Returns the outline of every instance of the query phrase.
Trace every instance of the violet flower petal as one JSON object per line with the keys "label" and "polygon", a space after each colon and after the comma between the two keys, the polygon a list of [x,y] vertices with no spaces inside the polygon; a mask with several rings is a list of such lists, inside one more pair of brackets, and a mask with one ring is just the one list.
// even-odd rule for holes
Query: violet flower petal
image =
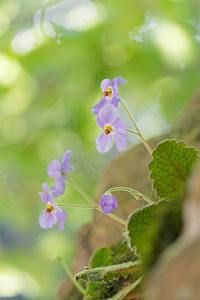
{"label": "violet flower petal", "polygon": [[115,196],[111,196],[113,197],[113,208],[116,209],[118,208],[118,204],[117,199]]}
{"label": "violet flower petal", "polygon": [[105,79],[101,81],[101,85],[100,86],[102,91],[104,92],[110,84],[111,83],[110,79]]}
{"label": "violet flower petal", "polygon": [[113,95],[111,100],[110,103],[116,107],[117,107],[120,101],[120,99],[118,94],[119,93],[115,91],[115,88],[113,88]]}
{"label": "violet flower petal", "polygon": [[68,165],[72,151],[66,151],[63,157],[62,166],[61,164],[61,169],[64,173],[68,173],[68,172],[73,170],[73,168],[69,166]]}
{"label": "violet flower petal", "polygon": [[113,90],[113,96],[111,100],[111,104],[112,104],[117,107],[119,103],[120,99],[119,95],[118,94],[118,86],[128,81],[125,80],[121,77],[116,77],[111,81],[111,85]]}
{"label": "violet flower petal", "polygon": [[59,161],[58,160],[54,160],[50,162],[47,168],[47,172],[49,176],[55,179],[57,179],[61,177],[62,177],[61,172],[61,166]]}
{"label": "violet flower petal", "polygon": [[118,86],[122,84],[127,82],[127,80],[125,80],[121,77],[115,77],[111,82],[111,84],[117,85]]}
{"label": "violet flower petal", "polygon": [[99,103],[98,103],[94,106],[91,108],[92,113],[96,115],[99,113],[99,112],[103,107],[105,105],[110,102],[105,98],[107,97],[102,97],[102,98]]}
{"label": "violet flower petal", "polygon": [[60,207],[56,207],[56,211],[55,211],[59,224],[59,229],[60,231],[64,230],[65,222],[67,213],[59,208]]}
{"label": "violet flower petal", "polygon": [[[45,203],[49,202],[53,202],[52,201],[49,188],[48,183],[43,183],[42,185],[42,189],[43,188],[46,195],[46,199]],[[43,201],[45,200],[43,200],[44,198],[43,196],[43,199],[41,198]]]}
{"label": "violet flower petal", "polygon": [[55,181],[53,186],[51,190],[53,197],[56,198],[64,194],[65,190],[65,182],[62,180],[59,179]]}
{"label": "violet flower petal", "polygon": [[105,214],[109,214],[112,213],[112,212],[114,209],[112,205],[108,205],[102,208],[102,209]]}
{"label": "violet flower petal", "polygon": [[47,214],[47,211],[45,210],[43,210],[39,217],[39,222],[40,226],[44,229],[48,229],[54,227],[57,221],[57,217],[55,213],[54,212]]}
{"label": "violet flower petal", "polygon": [[118,206],[116,197],[109,194],[104,194],[101,198],[99,204],[103,212],[107,214],[111,213],[115,208],[116,210]]}
{"label": "violet flower petal", "polygon": [[120,152],[125,151],[127,146],[127,135],[124,133],[120,133],[114,132],[112,135],[116,142],[117,150]]}
{"label": "violet flower petal", "polygon": [[125,133],[126,135],[126,125],[120,117],[118,117],[113,124],[113,125],[114,132],[121,133]]}
{"label": "violet flower petal", "polygon": [[39,192],[40,197],[42,201],[46,204],[48,203],[48,200],[46,196],[43,192]]}
{"label": "violet flower petal", "polygon": [[105,126],[107,124],[112,125],[117,118],[118,116],[118,111],[116,107],[111,104],[107,104],[100,110],[99,115],[100,120],[104,123]]}
{"label": "violet flower petal", "polygon": [[96,120],[96,124],[101,128],[104,130],[104,123],[100,120],[99,115]]}
{"label": "violet flower petal", "polygon": [[106,135],[104,132],[98,136],[96,140],[96,145],[98,152],[103,153],[104,153],[108,152],[111,148],[113,144],[113,140],[111,135]]}

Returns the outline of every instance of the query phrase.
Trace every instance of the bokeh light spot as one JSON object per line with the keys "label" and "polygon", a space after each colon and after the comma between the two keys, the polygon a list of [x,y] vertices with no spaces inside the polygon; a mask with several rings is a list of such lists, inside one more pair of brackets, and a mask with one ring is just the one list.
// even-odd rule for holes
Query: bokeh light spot
{"label": "bokeh light spot", "polygon": [[36,41],[36,37],[34,31],[30,29],[26,30],[24,30],[17,33],[14,37],[11,43],[13,51],[17,54],[26,54],[30,52],[34,47]]}
{"label": "bokeh light spot", "polygon": [[10,86],[15,82],[20,73],[21,69],[20,65],[17,60],[11,59],[7,56],[7,55],[0,53],[0,84],[4,85],[9,87]]}

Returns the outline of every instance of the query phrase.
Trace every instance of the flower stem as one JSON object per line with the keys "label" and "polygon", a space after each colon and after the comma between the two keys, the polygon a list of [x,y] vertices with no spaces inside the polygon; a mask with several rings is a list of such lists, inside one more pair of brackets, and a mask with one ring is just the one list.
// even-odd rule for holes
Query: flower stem
{"label": "flower stem", "polygon": [[70,176],[65,173],[64,174],[66,178],[74,187],[85,199],[93,205],[94,205],[95,208],[98,207],[98,206],[93,199],[92,199],[78,186],[71,178]]}
{"label": "flower stem", "polygon": [[90,205],[76,205],[72,204],[60,203],[56,203],[58,206],[63,207],[76,208],[91,209],[95,209],[96,208],[93,204],[92,206]]}
{"label": "flower stem", "polygon": [[134,189],[127,187],[114,187],[106,191],[106,194],[108,191],[108,193],[110,192],[111,193],[115,191],[123,191],[131,193],[131,195],[133,195],[137,200],[138,196],[141,196],[144,200],[150,204],[154,204],[154,201],[150,199],[146,196]]}
{"label": "flower stem", "polygon": [[74,285],[80,292],[81,294],[86,295],[86,290],[75,280],[73,275],[70,269],[66,263],[62,258],[58,257],[59,258],[55,258],[61,262],[64,268],[70,279]]}
{"label": "flower stem", "polygon": [[[64,174],[66,178],[74,187],[81,195],[83,197],[93,205],[93,208],[98,210],[102,212],[102,211],[99,205],[84,192],[71,178],[70,176],[65,173]],[[126,221],[125,221],[119,217],[114,214],[110,213],[111,214],[106,214],[110,217],[116,220],[121,223],[121,224],[126,225]]]}
{"label": "flower stem", "polygon": [[[152,153],[153,151],[148,143],[144,138],[141,133],[136,123],[128,110],[125,104],[122,100],[121,98],[120,101],[122,105],[127,113],[131,121],[136,129],[136,130],[142,141],[145,146],[151,155],[152,155]],[[135,133],[134,131],[133,133]]]}
{"label": "flower stem", "polygon": [[[108,216],[116,220],[122,224],[125,225],[128,223],[122,219],[114,214],[112,213],[109,214],[105,214]],[[101,208],[98,206],[96,209],[102,212]]]}
{"label": "flower stem", "polygon": [[140,134],[132,130],[127,128],[126,130],[129,132],[130,132],[139,136],[140,136]]}

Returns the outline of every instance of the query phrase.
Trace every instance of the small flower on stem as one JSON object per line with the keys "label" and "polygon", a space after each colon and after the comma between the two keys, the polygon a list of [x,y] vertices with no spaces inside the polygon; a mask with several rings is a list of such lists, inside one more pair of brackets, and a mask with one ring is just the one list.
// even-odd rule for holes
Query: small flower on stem
{"label": "small flower on stem", "polygon": [[67,181],[64,174],[68,173],[68,172],[73,170],[73,168],[68,165],[70,157],[72,152],[70,151],[66,151],[66,153],[64,154],[62,163],[61,163],[57,160],[55,160],[51,161],[47,168],[47,172],[49,176],[55,179],[55,181],[54,185],[51,190],[52,194],[54,198],[58,197],[63,194],[64,194],[65,190],[65,182]]}
{"label": "small flower on stem", "polygon": [[118,86],[122,84],[123,83],[127,82],[127,81],[120,77],[116,77],[111,81],[108,79],[104,79],[101,83],[101,89],[103,93],[103,96],[99,103],[92,107],[92,112],[97,115],[100,111],[106,104],[110,103],[117,107],[119,103],[120,99],[119,95],[118,94]]}
{"label": "small flower on stem", "polygon": [[118,205],[116,197],[109,194],[104,194],[101,198],[99,204],[102,210],[105,214],[110,214],[113,210],[118,208]]}
{"label": "small flower on stem", "polygon": [[97,149],[100,153],[104,153],[110,150],[113,144],[114,140],[116,141],[117,150],[121,152],[125,150],[127,146],[127,137],[126,126],[119,116],[117,108],[110,104],[106,104],[101,110],[98,117],[97,118],[97,125],[105,131],[97,137],[96,141],[96,145]]}
{"label": "small flower on stem", "polygon": [[64,228],[66,216],[66,212],[59,208],[52,199],[50,194],[48,185],[47,183],[43,183],[42,186],[44,190],[45,193],[41,192],[39,192],[41,200],[46,204],[46,209],[42,211],[41,215],[40,213],[39,222],[40,226],[44,229],[48,229],[54,227],[58,220],[59,224],[59,229],[61,232]]}

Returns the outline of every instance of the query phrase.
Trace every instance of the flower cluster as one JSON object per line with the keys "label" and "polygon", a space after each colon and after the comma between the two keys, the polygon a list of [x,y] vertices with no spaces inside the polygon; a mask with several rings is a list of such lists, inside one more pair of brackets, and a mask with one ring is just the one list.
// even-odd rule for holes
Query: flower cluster
{"label": "flower cluster", "polygon": [[[45,193],[39,192],[41,198],[46,205],[46,209],[40,214],[39,221],[40,226],[44,229],[52,228],[56,224],[58,219],[59,225],[59,229],[60,231],[64,229],[64,227],[66,216],[66,212],[60,209],[53,200],[50,194],[49,188],[47,182],[42,185]],[[57,160],[51,161],[47,168],[47,172],[49,176],[55,179],[55,181],[51,191],[53,197],[56,198],[64,194],[65,190],[66,174],[70,171],[74,169],[68,165],[71,154],[71,151],[67,151],[64,155],[61,163]]]}
{"label": "flower cluster", "polygon": [[[74,170],[69,164],[70,157],[72,152],[70,151],[66,151],[61,162],[55,159],[50,162],[47,168],[48,176],[54,179],[54,184],[51,190],[51,194],[47,183],[41,184],[44,192],[40,192],[40,197],[46,206],[46,209],[40,214],[39,221],[40,226],[44,229],[52,228],[58,221],[59,225],[59,230],[63,230],[64,228],[66,217],[66,212],[61,209],[54,201],[53,198],[56,198],[64,194],[65,190],[65,186],[68,180],[85,199],[90,202],[90,206],[66,204],[63,205],[70,207],[85,207],[101,209],[105,214],[110,214],[113,210],[118,208],[118,205],[116,197],[107,192],[102,196],[98,205],[88,196],[80,188],[67,174],[68,172]],[[124,151],[127,146],[127,129],[125,124],[119,116],[117,107],[120,101],[120,98],[118,94],[118,86],[127,81],[120,77],[116,77],[111,81],[105,78],[101,83],[101,89],[103,94],[102,98],[98,104],[92,107],[92,112],[97,115],[96,124],[104,131],[96,138],[96,144],[97,150],[101,153],[105,153],[110,150],[115,140],[118,151]],[[125,221],[114,215],[111,216],[124,224]]]}
{"label": "flower cluster", "polygon": [[[42,186],[44,192],[39,192],[41,200],[45,203],[46,207],[42,212],[39,217],[39,222],[40,226],[44,229],[48,229],[54,227],[58,221],[59,225],[59,229],[61,232],[64,228],[66,217],[66,212],[61,209],[54,201],[53,198],[56,198],[63,194],[65,190],[65,184],[67,181],[66,176],[69,171],[73,170],[73,168],[69,166],[69,160],[71,155],[71,151],[66,151],[63,157],[62,164],[58,160],[54,160],[50,162],[47,168],[47,172],[49,176],[55,179],[55,181],[50,193],[49,187],[47,183],[43,183]],[[100,200],[99,206],[102,210],[104,213],[108,214],[118,207],[117,201],[116,197],[109,194],[104,194]],[[97,208],[98,205],[93,202],[91,208]],[[79,193],[80,192],[81,188],[78,188]],[[82,192],[81,195],[83,196],[85,193]],[[85,199],[88,200],[88,198]]]}
{"label": "flower cluster", "polygon": [[111,148],[114,141],[116,142],[117,150],[121,152],[125,150],[127,146],[127,137],[126,126],[122,119],[119,116],[118,111],[116,107],[118,106],[120,99],[118,92],[118,86],[127,81],[120,77],[116,77],[111,81],[108,79],[104,79],[101,83],[101,89],[103,93],[103,97],[98,104],[92,107],[92,112],[96,115],[98,115],[96,123],[99,127],[103,129],[103,133],[98,136],[96,140],[96,145],[97,149],[100,153],[104,153],[108,152]]}

